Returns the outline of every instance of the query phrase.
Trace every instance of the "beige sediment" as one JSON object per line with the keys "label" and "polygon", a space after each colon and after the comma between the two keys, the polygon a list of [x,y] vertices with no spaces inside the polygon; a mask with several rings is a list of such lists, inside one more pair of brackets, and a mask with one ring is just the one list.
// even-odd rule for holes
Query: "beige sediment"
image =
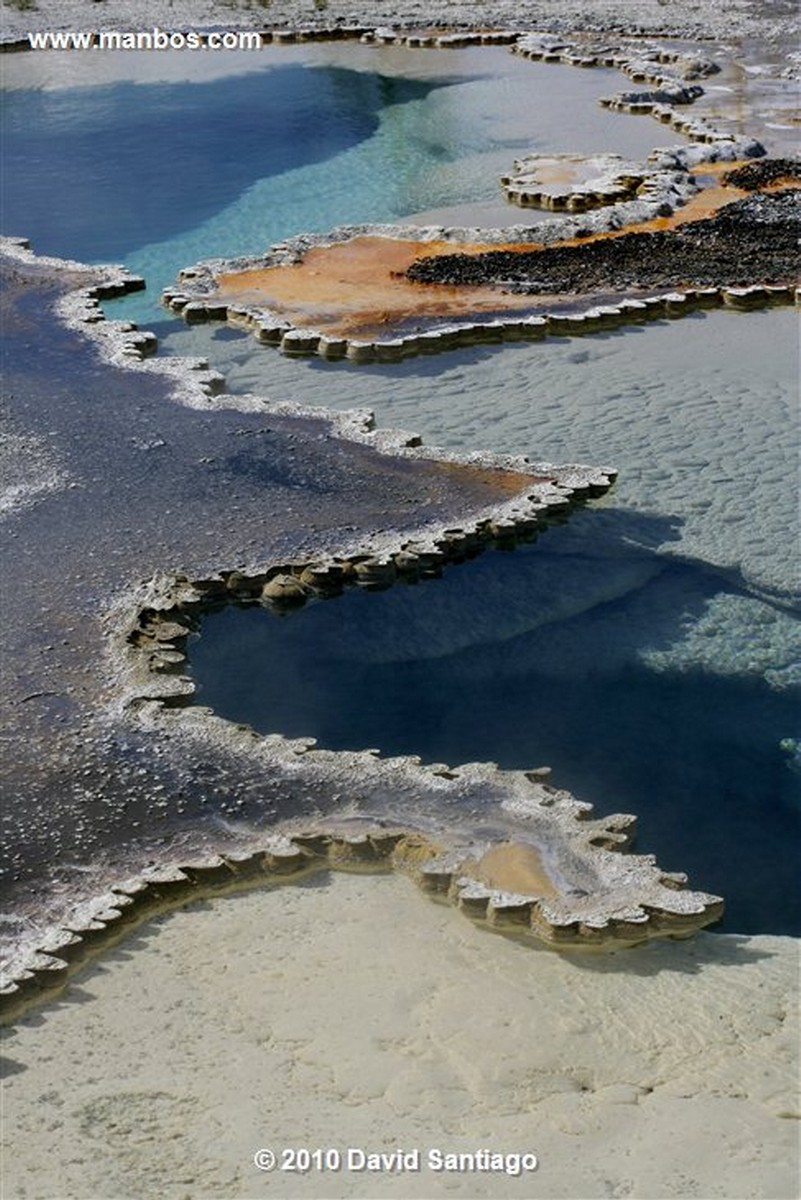
{"label": "beige sediment", "polygon": [[[696,1196],[794,1198],[798,1184],[797,1097],[798,1041],[793,1020],[798,945],[791,939],[700,934],[693,942],[664,943],[593,959],[533,952],[509,938],[490,937],[446,908],[426,903],[404,879],[340,874],[196,904],[141,927],[132,954],[125,945],[89,970],[53,1004],[21,1023],[5,1042],[13,1070],[5,1081],[5,1197],[60,1197],[65,1200],[121,1196],[234,1200],[257,1196],[423,1200],[534,1195],[565,1198],[628,1195],[647,1200]],[[422,1170],[399,1173],[355,1171],[259,1174],[252,1159],[257,1150],[300,1146],[422,1151]],[[535,1152],[539,1163],[532,1174],[429,1171],[425,1159],[430,1147],[456,1152]]]}
{"label": "beige sediment", "polygon": [[557,889],[543,864],[542,856],[533,845],[516,842],[510,842],[491,847],[478,861],[469,873],[488,886],[508,892],[538,896],[556,896]]}
{"label": "beige sediment", "polygon": [[[625,301],[647,301],[640,318],[680,315],[673,296],[684,293],[683,312],[715,304],[731,304],[727,289],[682,287],[662,296],[645,297],[635,290],[611,302],[605,295],[600,310],[590,299],[543,293],[517,295],[498,286],[462,286],[412,283],[404,274],[416,259],[454,253],[453,241],[418,240],[378,233],[362,234],[306,249],[296,262],[210,273],[199,293],[189,277],[184,282],[185,296],[168,290],[167,301],[188,320],[225,319],[289,354],[315,354],[357,362],[394,361],[411,354],[439,352],[475,342],[535,338],[551,334],[578,334],[630,324],[635,307]],[[556,246],[584,245],[637,233],[675,230],[689,222],[713,218],[721,209],[748,194],[744,190],[718,181],[732,163],[700,163],[696,172],[710,181],[670,214],[549,244]],[[460,253],[477,255],[489,251],[543,250],[542,242],[459,243]],[[793,288],[755,286],[747,305],[793,302]],[[768,190],[782,191],[780,181]]]}
{"label": "beige sediment", "polygon": [[[466,289],[444,285],[427,291],[405,278],[405,271],[419,256],[454,253],[452,242],[420,242],[376,236],[364,236],[325,247],[311,248],[299,264],[225,273],[217,278],[219,297],[233,306],[266,307],[298,328],[312,327],[331,337],[356,337],[378,332],[390,337],[393,326],[424,317],[444,318],[498,311],[503,308],[523,310],[532,306],[529,298],[501,296],[495,288]],[[481,244],[466,246],[464,252],[475,253],[495,249],[519,249],[532,248],[515,242],[501,245]]]}

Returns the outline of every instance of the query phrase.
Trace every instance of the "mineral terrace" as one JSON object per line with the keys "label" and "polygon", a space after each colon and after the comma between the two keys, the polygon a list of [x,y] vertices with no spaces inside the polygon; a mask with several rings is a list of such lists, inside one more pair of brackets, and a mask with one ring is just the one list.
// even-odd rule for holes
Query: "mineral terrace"
{"label": "mineral terrace", "polygon": [[[4,993],[7,1016],[58,987],[85,958],[153,911],[214,891],[336,866],[408,870],[426,890],[446,894],[471,916],[562,946],[636,942],[655,935],[684,935],[720,916],[722,900],[686,889],[684,876],[663,872],[650,856],[627,853],[635,818],[603,816],[551,783],[546,769],[507,773],[490,764],[421,764],[417,759],[315,750],[311,741],[259,736],[191,704],[193,686],[184,673],[186,641],[205,608],[235,599],[280,606],[435,574],[492,545],[526,540],[611,486],[614,469],[426,451],[412,433],[378,432],[364,411],[337,416],[255,396],[224,397],[224,379],[203,360],[160,360],[153,335],[104,318],[102,299],[142,285],[124,271],[36,258],[20,239],[4,239],[2,250],[9,482],[6,494],[4,662],[7,691],[4,772],[10,965]],[[787,229],[796,211],[797,166],[787,162],[753,175],[765,147],[691,113],[714,66],[701,51],[563,36],[524,29],[428,30],[415,23],[353,28],[350,36],[441,47],[502,39],[517,53],[589,67],[610,59],[642,90],[610,98],[610,104],[657,120],[691,139],[639,166],[591,163],[568,179],[564,223],[553,225],[544,249],[522,225],[494,231],[357,228],[271,247],[259,261],[212,262],[188,268],[165,301],[188,320],[228,319],[285,351],[378,362],[470,342],[577,333],[719,303],[742,307],[793,300]],[[300,319],[276,280],[301,268],[308,254],[352,245],[367,240],[361,270],[387,239],[400,248],[382,282],[382,301],[402,297],[378,335],[375,303],[339,313],[331,330]],[[661,247],[646,278],[626,258],[627,237]],[[521,196],[546,165],[526,161],[503,184]],[[345,35],[342,27],[276,31],[276,40]],[[706,257],[703,273],[684,256],[687,244]],[[699,222],[682,222],[679,209],[695,204]],[[731,267],[733,248],[743,243],[749,251]],[[410,295],[429,297],[418,312]]]}

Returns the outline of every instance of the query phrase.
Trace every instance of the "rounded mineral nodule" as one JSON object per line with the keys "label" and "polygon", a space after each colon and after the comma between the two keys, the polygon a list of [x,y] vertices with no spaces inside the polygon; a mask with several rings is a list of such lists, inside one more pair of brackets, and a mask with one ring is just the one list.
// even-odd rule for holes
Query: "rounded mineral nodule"
{"label": "rounded mineral nodule", "polygon": [[293,607],[304,604],[308,597],[308,590],[295,575],[281,574],[275,576],[266,583],[262,589],[261,594],[262,602],[266,602],[271,606]]}

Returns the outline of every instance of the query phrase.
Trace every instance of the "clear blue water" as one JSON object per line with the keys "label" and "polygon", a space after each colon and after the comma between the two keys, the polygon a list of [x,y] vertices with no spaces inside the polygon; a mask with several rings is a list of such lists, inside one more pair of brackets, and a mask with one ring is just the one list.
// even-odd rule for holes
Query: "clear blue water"
{"label": "clear blue water", "polygon": [[2,231],[30,237],[37,251],[90,261],[119,260],[148,278],[149,292],[109,306],[110,314],[157,326],[169,353],[205,353],[229,375],[231,390],[255,390],[308,403],[376,406],[381,424],[420,430],[433,445],[524,451],[536,458],[612,462],[622,471],[616,495],[521,554],[488,557],[423,586],[374,596],[355,593],[281,621],[258,610],[210,616],[193,658],[205,701],[258,727],[316,736],[328,746],[375,746],[450,762],[487,757],[510,766],[552,765],[557,780],[604,810],[630,810],[640,815],[640,847],[729,901],[728,929],[796,932],[797,784],[791,753],[798,722],[798,623],[791,605],[798,583],[788,536],[795,523],[793,406],[797,366],[790,313],[714,316],[610,337],[471,351],[379,369],[291,361],[223,331],[166,320],[157,295],[182,267],[202,258],[258,252],[282,237],[346,223],[403,219],[474,224],[470,206],[482,206],[495,225],[529,219],[498,201],[497,177],[527,150],[586,152],[605,149],[640,158],[672,136],[650,121],[607,113],[595,100],[621,84],[617,74],[529,64],[499,49],[440,54],[339,46],[279,50],[216,70],[212,78],[184,78],[187,58],[123,56],[115,68],[92,56],[6,56],[2,136]]}
{"label": "clear blue water", "polygon": [[[29,237],[38,251],[92,262],[121,261],[147,278],[149,291],[116,303],[113,315],[151,324],[164,314],[158,307],[159,292],[182,268],[202,258],[257,253],[286,236],[357,222],[388,222],[420,213],[451,211],[471,202],[488,205],[489,223],[509,224],[536,219],[503,202],[497,179],[520,153],[535,149],[589,152],[602,148],[641,158],[663,137],[653,122],[620,117],[597,106],[597,98],[619,85],[619,73],[530,64],[500,48],[446,53],[334,46],[264,50],[260,55],[231,55],[231,74],[187,81],[179,73],[188,56],[157,56],[167,78],[148,83],[142,55],[123,56],[124,80],[88,85],[99,59],[85,63],[81,86],[74,85],[79,57],[69,56],[72,68],[36,64],[3,63],[8,86],[2,113],[2,232]],[[41,69],[43,77],[30,81],[30,69]]]}
{"label": "clear blue water", "polygon": [[191,655],[203,702],[256,727],[310,736],[334,748],[375,746],[454,764],[488,757],[510,767],[553,766],[555,779],[604,812],[624,810],[639,816],[639,848],[728,900],[725,928],[742,932],[801,932],[798,904],[799,810],[798,738],[801,694],[798,565],[791,532],[797,527],[797,317],[789,309],[747,315],[720,312],[613,335],[471,351],[364,369],[290,360],[214,327],[195,328],[186,344],[220,362],[233,390],[253,390],[339,408],[370,405],[381,426],[418,430],[431,445],[527,452],[536,459],[610,462],[621,470],[615,490],[525,551],[487,557],[448,572],[442,580],[378,595],[354,594],[280,620],[257,609],[210,616]]}
{"label": "clear blue water", "polygon": [[[639,850],[655,853],[661,866],[689,873],[691,885],[727,897],[726,929],[739,932],[801,934],[797,881],[799,864],[799,778],[784,740],[797,729],[800,689],[772,690],[763,679],[696,670],[658,671],[638,661],[606,668],[595,649],[609,619],[625,621],[630,593],[561,620],[557,636],[573,646],[563,678],[555,673],[549,646],[555,626],[539,623],[530,585],[532,569],[566,574],[573,564],[592,571],[599,563],[572,564],[553,551],[558,531],[529,548],[449,569],[442,579],[374,594],[354,591],[281,618],[257,607],[208,614],[190,656],[201,703],[261,731],[315,736],[326,749],[381,748],[386,754],[415,754],[434,762],[495,761],[509,769],[551,765],[555,780],[603,812],[637,813]],[[637,589],[648,604],[648,593],[694,592],[698,611],[727,588],[698,567],[676,563],[656,573]],[[674,609],[660,627],[647,630],[647,643],[669,643],[688,612]],[[514,632],[528,596],[530,630]],[[453,649],[454,628],[463,632],[462,644]]]}
{"label": "clear blue water", "polygon": [[166,242],[213,217],[259,180],[329,161],[375,135],[383,109],[423,99],[436,85],[345,70],[287,65],[263,74],[231,76],[204,83],[161,83],[145,87],[129,82],[100,87],[10,93],[6,100],[4,123],[4,159],[11,180],[4,190],[4,232],[22,229],[40,251],[71,256],[83,261],[126,260],[148,241]]}

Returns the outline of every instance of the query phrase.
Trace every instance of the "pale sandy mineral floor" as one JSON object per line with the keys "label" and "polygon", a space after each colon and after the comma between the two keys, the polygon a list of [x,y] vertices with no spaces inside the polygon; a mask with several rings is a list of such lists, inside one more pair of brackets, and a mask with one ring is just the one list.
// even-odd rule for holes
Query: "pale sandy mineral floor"
{"label": "pale sandy mineral floor", "polygon": [[[659,1200],[663,1197],[792,1200],[799,1195],[797,982],[799,941],[789,938],[706,934],[605,955],[562,956],[479,929],[454,909],[432,903],[400,876],[337,875],[193,905],[148,924],[72,982],[61,999],[30,1015],[5,1037],[2,1193],[7,1200],[97,1200],[322,1197],[467,1197]],[[704,621],[662,652],[666,666],[702,659],[711,670],[769,672],[781,684],[788,664],[785,610],[778,605],[766,633],[752,615],[765,596],[785,598],[792,570],[783,554],[795,514],[787,485],[786,407],[791,315],[770,313],[746,318],[721,314],[684,324],[680,336],[661,327],[630,335],[660,381],[640,403],[640,381],[618,337],[568,346],[528,347],[493,358],[454,359],[438,371],[443,393],[460,401],[428,416],[427,442],[479,446],[491,411],[491,448],[520,450],[551,454],[614,461],[623,472],[615,503],[676,519],[676,537],[659,554],[702,558],[724,574],[740,569],[745,591],[712,604]],[[444,9],[453,20],[560,22],[561,27],[618,28],[631,7],[643,29],[735,39],[760,35],[765,56],[786,45],[792,6],[783,2],[648,0],[628,6],[612,0],[437,5],[333,3],[324,6],[329,18],[432,21]],[[3,5],[4,31],[92,25],[175,28],[205,19],[235,27],[303,18],[313,5],[272,6],[211,4],[210,0],[111,0],[105,5],[41,0],[36,9]],[[404,365],[402,394],[395,379],[305,371],[303,399],[347,389],[342,405],[369,401],[383,424],[422,429],[418,397],[432,390],[426,367]],[[290,1148],[422,1152],[420,1172],[259,1172],[254,1152]],[[531,1174],[433,1172],[425,1164],[428,1150],[537,1154],[540,1166]],[[262,385],[252,356],[218,342],[211,360],[226,371],[233,392]],[[14,458],[31,455],[52,487],[64,484],[69,472],[43,441],[28,441],[12,426]],[[620,395],[598,395],[578,387],[582,359],[618,378]],[[270,353],[270,389],[283,397],[286,365]],[[708,374],[677,370],[693,345],[702,351]],[[760,422],[739,420],[757,389],[761,396]],[[777,138],[792,138],[792,128],[772,110],[767,115]],[[18,504],[25,479],[12,476],[9,503]],[[731,79],[725,76],[709,103],[724,103]],[[498,419],[501,395],[521,398]],[[623,653],[612,629],[605,654]],[[531,403],[531,377],[548,402]],[[686,478],[701,467],[705,475],[693,491]]]}
{"label": "pale sandy mineral floor", "polygon": [[[709,935],[601,956],[561,957],[477,928],[454,909],[432,903],[403,878],[338,875],[291,887],[259,890],[192,907],[149,924],[70,987],[61,1001],[22,1022],[6,1046],[18,1069],[6,1083],[4,1135],[16,1147],[5,1168],[5,1197],[192,1197],[638,1197],[796,1197],[798,1040],[793,1014],[798,959],[794,939]],[[288,1147],[422,1151],[418,1173],[260,1173],[253,1164],[254,1151]],[[459,1153],[486,1147],[505,1153],[534,1151],[540,1162],[534,1174],[436,1173],[426,1168],[429,1148]]]}

